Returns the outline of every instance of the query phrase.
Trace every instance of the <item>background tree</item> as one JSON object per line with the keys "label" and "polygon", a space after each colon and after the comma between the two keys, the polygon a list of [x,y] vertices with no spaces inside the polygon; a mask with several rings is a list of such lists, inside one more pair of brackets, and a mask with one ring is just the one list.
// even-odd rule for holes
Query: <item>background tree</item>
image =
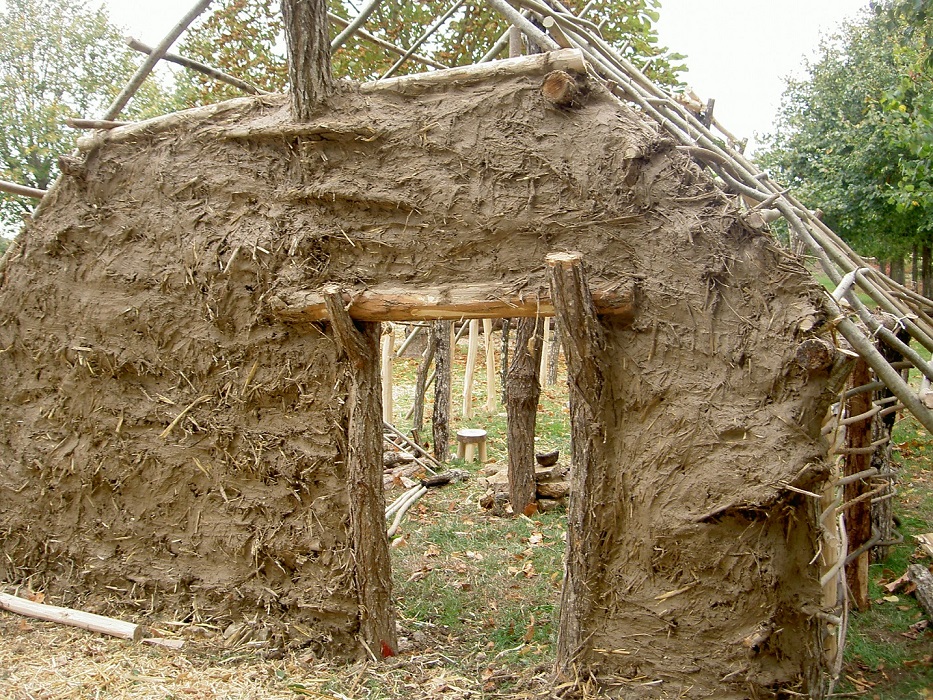
{"label": "background tree", "polygon": [[[187,32],[178,52],[182,55],[219,68],[268,92],[283,92],[287,85],[287,68],[284,50],[284,27],[279,0],[229,0],[218,4]],[[176,100],[181,108],[216,102],[244,95],[238,89],[191,71],[180,71],[176,78]]]}
{"label": "background tree", "polygon": [[928,191],[929,171],[924,156],[931,147],[929,121],[924,127],[920,104],[929,104],[929,72],[925,65],[925,42],[913,21],[897,9],[903,5],[875,3],[857,20],[843,25],[839,32],[822,43],[817,59],[807,66],[808,74],[803,80],[789,80],[776,130],[760,160],[775,177],[798,189],[809,204],[823,209],[826,222],[862,253],[892,261],[891,275],[903,281],[903,260],[916,246],[929,248],[933,207],[933,193],[928,199],[917,195],[920,190]]}
{"label": "background tree", "polygon": [[[212,65],[269,91],[283,91],[287,81],[280,3],[276,0],[233,0],[217,8],[192,28],[178,53]],[[599,0],[591,3],[585,17],[601,25],[603,36],[622,50],[623,54],[645,68],[650,77],[665,84],[676,85],[678,73],[686,69],[680,62],[684,57],[660,47],[654,25],[658,19],[659,0]],[[442,65],[453,66],[477,62],[507,29],[507,23],[494,11],[476,0],[465,2],[450,18],[417,52]],[[404,49],[412,46],[428,26],[453,3],[397,1],[382,2],[365,25],[367,32]],[[354,39],[338,49],[332,57],[334,76],[363,81],[379,78],[399,57],[367,41]],[[180,106],[210,103],[240,95],[234,89],[192,73],[179,73],[177,94]],[[330,7],[333,14],[348,20],[356,16],[358,8],[347,0],[331,0]],[[424,70],[424,65],[409,60],[395,72],[403,74]],[[583,0],[569,0],[565,5],[579,13],[587,3]],[[332,36],[342,29],[341,25],[332,23]]]}
{"label": "background tree", "polygon": [[[86,3],[78,0],[6,0],[6,9],[0,13],[0,126],[0,178],[46,190],[58,174],[57,157],[73,150],[78,134],[64,124],[65,117],[95,117],[101,114],[135,70],[138,59],[123,44],[120,33],[108,20],[103,10],[90,11],[85,8]],[[0,222],[8,231],[16,227],[35,204],[34,200],[0,193]],[[131,116],[147,116],[158,112],[161,105],[158,84],[149,80],[126,112]]]}

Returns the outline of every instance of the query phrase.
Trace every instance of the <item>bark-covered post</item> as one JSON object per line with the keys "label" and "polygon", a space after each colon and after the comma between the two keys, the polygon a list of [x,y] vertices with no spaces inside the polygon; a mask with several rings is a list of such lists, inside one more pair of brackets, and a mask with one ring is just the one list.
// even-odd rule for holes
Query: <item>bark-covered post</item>
{"label": "bark-covered post", "polygon": [[507,399],[507,377],[510,364],[509,349],[509,343],[510,327],[512,322],[510,318],[503,318],[502,322],[500,359],[501,365],[500,373],[501,393],[501,401],[504,405]]}
{"label": "bark-covered post", "polygon": [[310,121],[318,104],[334,92],[335,84],[331,69],[331,55],[326,0],[282,0],[282,8],[288,57],[289,87],[293,117],[298,121]]}
{"label": "bark-covered post", "polygon": [[540,395],[539,368],[542,352],[544,319],[540,317],[518,319],[515,337],[515,346],[507,377],[507,395],[506,400],[507,420],[508,472],[510,499],[513,511],[517,515],[536,502],[534,442],[536,415]]}
{"label": "bark-covered post", "polygon": [[452,351],[451,344],[451,329],[452,325],[450,321],[435,321],[433,330],[437,338],[437,343],[435,357],[435,397],[432,418],[432,428],[435,460],[445,464],[449,456],[449,422],[450,408]]}
{"label": "bark-covered post", "polygon": [[349,498],[350,529],[355,584],[359,602],[359,636],[371,652],[384,658],[395,654],[397,648],[395,614],[392,598],[391,568],[385,524],[385,505],[383,483],[383,432],[379,356],[380,324],[375,322],[354,323],[346,309],[341,289],[330,285],[323,292],[336,342],[349,363],[348,419],[346,460]]}
{"label": "bark-covered post", "polygon": [[[862,419],[846,425],[845,476],[853,476],[869,469],[871,465],[872,416],[868,415],[872,408],[872,392],[862,392],[850,397],[846,403],[847,417],[866,416]],[[869,500],[861,500],[846,508],[845,518],[849,552],[853,552],[870,540],[872,526],[871,505]],[[863,612],[870,604],[868,594],[868,570],[870,554],[867,550],[846,566],[846,581],[856,607]],[[852,388],[859,388],[871,382],[871,372],[867,363],[861,358],[856,364],[851,379]],[[856,500],[871,488],[863,478],[844,485],[844,502],[848,503]]]}
{"label": "bark-covered post", "polygon": [[423,428],[424,405],[429,373],[438,347],[438,335],[435,324],[431,324],[428,329],[429,335],[426,349],[422,358],[417,374],[412,415],[412,429],[419,432]]}
{"label": "bark-covered post", "polygon": [[610,499],[606,494],[618,480],[610,471],[619,462],[606,453],[605,429],[598,408],[605,403],[604,393],[612,389],[605,382],[610,367],[606,355],[606,338],[585,280],[581,253],[555,253],[547,257],[552,297],[567,365],[570,402],[572,451],[571,493],[567,519],[567,545],[556,663],[558,672],[572,677],[576,664],[585,659],[594,605],[590,591],[598,590],[611,543],[610,532],[621,525],[624,516],[620,510],[621,493]]}

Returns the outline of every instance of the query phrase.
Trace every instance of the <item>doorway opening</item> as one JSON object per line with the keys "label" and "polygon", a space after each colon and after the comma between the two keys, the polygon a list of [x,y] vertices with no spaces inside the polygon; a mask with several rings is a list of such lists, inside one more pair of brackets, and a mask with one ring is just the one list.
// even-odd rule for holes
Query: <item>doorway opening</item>
{"label": "doorway opening", "polygon": [[[504,388],[508,364],[515,355],[515,322],[471,320],[452,323],[449,437],[442,469],[463,475],[449,484],[431,489],[411,507],[390,540],[394,592],[399,624],[399,651],[424,655],[440,663],[453,659],[481,673],[494,661],[497,668],[552,665],[555,654],[564,558],[571,444],[566,368],[552,317],[542,329],[543,349],[536,366],[540,392],[535,420],[534,450],[539,462],[536,466],[537,497],[535,507],[514,514],[508,496],[508,415]],[[415,424],[419,369],[430,378],[423,365],[431,353],[431,324],[398,324],[383,335],[383,380],[391,382],[392,407],[384,417],[433,453],[434,382],[428,382],[423,398],[423,420]],[[396,462],[389,447],[384,481],[387,505],[418,484],[425,471],[417,462]],[[479,462],[480,449],[458,458],[457,433],[463,429],[485,431],[486,462]],[[491,672],[486,682],[490,692],[515,681]],[[391,362],[391,374],[385,371],[385,362]]]}

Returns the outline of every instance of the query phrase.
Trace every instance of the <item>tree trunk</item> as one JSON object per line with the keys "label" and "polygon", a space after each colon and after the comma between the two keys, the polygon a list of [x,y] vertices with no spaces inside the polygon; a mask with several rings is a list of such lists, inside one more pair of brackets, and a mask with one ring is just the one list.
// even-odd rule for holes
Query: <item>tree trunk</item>
{"label": "tree trunk", "polygon": [[921,248],[922,262],[922,294],[929,299],[933,299],[933,259],[931,259],[931,247],[929,243],[924,243]]}
{"label": "tree trunk", "polygon": [[560,351],[561,347],[559,321],[555,316],[554,322],[554,336],[549,349],[547,376],[546,386],[553,386],[557,381],[558,368]]}
{"label": "tree trunk", "polygon": [[507,416],[508,473],[510,497],[513,512],[517,515],[536,502],[534,442],[536,413],[540,394],[539,369],[543,340],[543,324],[546,319],[522,318],[517,325],[514,353],[507,377],[507,396],[506,400]]}
{"label": "tree trunk", "polygon": [[919,291],[920,287],[920,249],[918,245],[914,243],[912,251],[912,255],[911,274],[913,286],[912,287],[914,291]]}
{"label": "tree trunk", "polygon": [[607,446],[600,410],[605,400],[603,394],[611,390],[604,329],[596,315],[595,308],[584,277],[581,254],[577,253],[559,253],[548,256],[550,283],[559,321],[558,326],[567,364],[570,401],[572,453],[571,490],[567,519],[567,543],[556,661],[557,671],[573,679],[586,659],[593,607],[590,590],[602,590],[600,582],[612,543],[608,534],[623,524],[624,516],[618,508],[623,494],[607,497],[618,477],[610,477],[611,470],[616,469],[618,461]]}
{"label": "tree trunk", "polygon": [[383,431],[380,377],[379,347],[381,328],[379,323],[364,322],[355,325],[346,310],[339,290],[328,286],[325,296],[335,340],[348,361],[347,375],[349,386],[347,403],[348,419],[345,454],[347,473],[353,573],[359,604],[359,633],[361,641],[371,652],[384,658],[395,655],[397,647],[395,617],[392,595],[391,569],[385,523],[385,506],[383,482]]}
{"label": "tree trunk", "polygon": [[331,70],[330,42],[326,0],[282,0],[282,7],[288,58],[289,88],[293,118],[298,121],[310,121],[318,104],[334,92],[335,85]]}
{"label": "tree trunk", "polygon": [[[864,452],[872,442],[871,417],[846,426],[845,477],[857,474],[871,467],[871,454]],[[872,521],[870,500],[862,500],[847,508],[845,514],[849,552],[853,552],[870,540]],[[846,566],[846,580],[855,604],[860,611],[866,610],[870,603],[868,596],[868,574],[869,552],[865,552]],[[872,406],[872,392],[863,392],[849,398],[846,405],[847,419],[869,412]],[[854,389],[871,382],[870,368],[864,360],[860,358],[852,374],[851,384]],[[853,501],[870,489],[864,478],[844,485],[844,504]]]}
{"label": "tree trunk", "polygon": [[903,285],[905,281],[905,269],[904,258],[902,254],[898,253],[891,260],[891,267],[890,278]]}
{"label": "tree trunk", "polygon": [[417,373],[413,409],[412,428],[419,432],[423,426],[424,405],[428,375],[438,348],[438,334],[434,323],[429,326],[429,334],[427,346]]}
{"label": "tree trunk", "polygon": [[449,455],[449,425],[451,386],[451,363],[452,359],[451,336],[451,321],[435,321],[433,325],[433,331],[436,336],[435,373],[435,397],[433,411],[432,424],[435,459],[441,463],[446,463]]}

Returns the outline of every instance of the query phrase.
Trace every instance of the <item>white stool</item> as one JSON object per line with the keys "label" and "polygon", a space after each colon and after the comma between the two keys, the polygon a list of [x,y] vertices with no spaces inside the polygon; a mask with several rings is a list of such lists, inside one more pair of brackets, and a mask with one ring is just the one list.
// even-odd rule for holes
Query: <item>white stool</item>
{"label": "white stool", "polygon": [[475,461],[475,449],[478,444],[479,450],[479,462],[484,465],[487,460],[487,446],[486,441],[487,431],[480,429],[472,429],[466,428],[458,431],[457,436],[458,445],[457,450],[457,458],[466,461]]}

